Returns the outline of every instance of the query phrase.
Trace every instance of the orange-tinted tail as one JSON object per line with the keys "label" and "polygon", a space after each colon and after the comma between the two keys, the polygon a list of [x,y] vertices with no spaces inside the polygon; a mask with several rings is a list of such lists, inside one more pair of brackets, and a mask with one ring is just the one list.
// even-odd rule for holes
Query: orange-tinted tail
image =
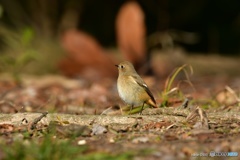
{"label": "orange-tinted tail", "polygon": [[155,100],[150,99],[145,103],[155,108],[158,108],[156,104]]}

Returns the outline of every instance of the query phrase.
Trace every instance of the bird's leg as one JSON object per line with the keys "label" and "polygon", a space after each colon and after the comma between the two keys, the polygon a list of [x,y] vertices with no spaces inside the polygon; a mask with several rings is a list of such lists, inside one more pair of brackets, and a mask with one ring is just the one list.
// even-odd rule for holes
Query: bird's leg
{"label": "bird's leg", "polygon": [[132,103],[129,114],[131,114],[131,112],[133,108],[133,104]]}
{"label": "bird's leg", "polygon": [[142,113],[145,102],[144,102],[141,108],[141,112],[140,110],[139,114],[142,115]]}

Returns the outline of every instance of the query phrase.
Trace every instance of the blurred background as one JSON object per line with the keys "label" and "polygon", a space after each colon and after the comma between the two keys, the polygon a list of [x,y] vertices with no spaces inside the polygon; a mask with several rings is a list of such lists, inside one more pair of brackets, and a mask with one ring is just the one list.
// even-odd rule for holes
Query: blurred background
{"label": "blurred background", "polygon": [[[134,1],[120,0],[104,0],[100,1],[96,0],[29,0],[0,0],[0,71],[13,73],[24,72],[37,74],[50,73],[60,73],[72,77],[76,77],[81,76],[86,78],[93,79],[104,77],[115,77],[117,73],[113,65],[124,59],[133,62],[136,68],[143,73],[151,73],[148,67],[153,54],[156,50],[169,55],[175,59],[185,59],[178,53],[192,55],[196,54],[207,55],[214,54],[228,56],[239,56],[240,52],[240,0],[234,0],[225,1],[221,0],[185,0],[181,1],[173,0],[138,0]],[[165,75],[161,69],[157,71],[161,75]],[[166,67],[163,61],[161,67]]]}

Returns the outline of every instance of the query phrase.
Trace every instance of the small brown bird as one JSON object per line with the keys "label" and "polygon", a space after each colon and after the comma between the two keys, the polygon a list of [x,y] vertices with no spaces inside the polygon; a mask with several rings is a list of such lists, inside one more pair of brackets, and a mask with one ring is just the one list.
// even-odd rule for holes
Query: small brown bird
{"label": "small brown bird", "polygon": [[153,107],[157,108],[155,99],[154,98],[152,94],[148,88],[146,84],[143,80],[138,74],[131,63],[127,61],[125,61],[116,66],[118,67],[119,73],[118,79],[117,82],[117,86],[119,95],[123,101],[124,101],[128,104],[132,106],[131,107],[130,111],[132,110],[134,105],[142,105],[142,107],[140,113],[141,115],[145,103]]}

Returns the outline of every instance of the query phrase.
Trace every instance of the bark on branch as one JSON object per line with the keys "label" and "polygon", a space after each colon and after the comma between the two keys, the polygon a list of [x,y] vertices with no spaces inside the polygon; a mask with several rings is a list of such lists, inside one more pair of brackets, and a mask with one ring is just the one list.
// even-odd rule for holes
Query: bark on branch
{"label": "bark on branch", "polygon": [[[53,113],[49,113],[41,119],[40,123],[48,125],[52,121],[57,121],[68,122],[69,124],[88,125],[95,123],[102,125],[124,125],[131,126],[136,124],[140,119],[143,123],[152,122],[158,122],[164,120],[175,122],[180,122],[185,121],[190,112],[189,110],[180,110],[173,108],[160,108],[156,109],[148,109],[144,110],[143,115],[141,116],[137,114],[133,115],[76,115],[69,114]],[[0,124],[6,124],[21,125],[23,120],[27,120],[29,122],[33,122],[37,117],[41,117],[42,113],[17,113],[13,114],[0,114]],[[235,112],[230,112],[220,113],[216,112],[212,113],[206,112],[210,121],[219,121],[217,120],[226,121],[240,121],[240,115]]]}

